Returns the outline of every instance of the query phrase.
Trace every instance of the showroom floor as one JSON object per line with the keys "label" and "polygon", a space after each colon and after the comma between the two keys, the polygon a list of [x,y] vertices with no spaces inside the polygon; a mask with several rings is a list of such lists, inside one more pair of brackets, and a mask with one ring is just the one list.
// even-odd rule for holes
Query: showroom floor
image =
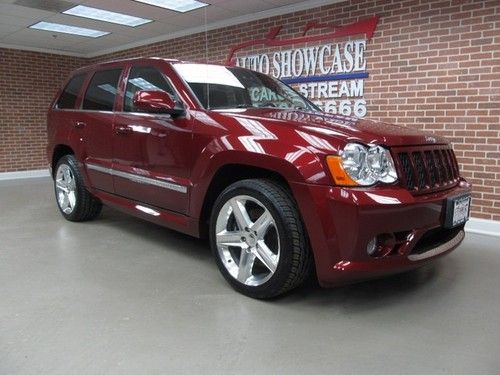
{"label": "showroom floor", "polygon": [[50,179],[0,181],[0,374],[137,373],[160,374],[232,373],[237,374],[275,373],[422,374],[498,374],[500,362],[500,251],[497,238],[470,234],[459,250],[432,265],[408,274],[336,289],[308,286],[278,300],[266,302],[249,299],[231,290],[218,272],[205,243],[105,208],[101,218],[93,222],[76,224],[64,221],[56,209]]}

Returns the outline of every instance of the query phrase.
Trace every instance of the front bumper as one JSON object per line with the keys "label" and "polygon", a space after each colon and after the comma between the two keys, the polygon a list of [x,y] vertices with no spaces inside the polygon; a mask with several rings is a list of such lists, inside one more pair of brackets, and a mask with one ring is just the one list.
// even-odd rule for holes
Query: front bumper
{"label": "front bumper", "polygon": [[[418,267],[455,249],[463,239],[463,227],[447,230],[443,228],[445,217],[445,204],[447,198],[469,193],[472,186],[462,179],[457,186],[447,190],[419,196],[415,196],[405,189],[397,186],[364,188],[347,188],[297,183],[292,185],[292,189],[299,205],[308,233],[314,255],[318,280],[322,286],[332,286],[408,270]],[[374,237],[383,238],[390,238],[391,251],[386,254],[369,255],[367,251],[368,244]]]}

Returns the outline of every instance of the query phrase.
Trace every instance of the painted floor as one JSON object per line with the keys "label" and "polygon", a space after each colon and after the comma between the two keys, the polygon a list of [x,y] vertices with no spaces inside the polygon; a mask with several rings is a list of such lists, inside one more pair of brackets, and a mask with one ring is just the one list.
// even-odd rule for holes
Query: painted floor
{"label": "painted floor", "polygon": [[206,243],[108,209],[96,221],[80,224],[65,222],[56,208],[50,179],[0,181],[0,374],[335,374],[500,374],[500,238],[468,234],[462,246],[453,253],[431,265],[407,274],[335,289],[323,289],[311,284],[273,302],[252,300],[233,291],[219,274]]}

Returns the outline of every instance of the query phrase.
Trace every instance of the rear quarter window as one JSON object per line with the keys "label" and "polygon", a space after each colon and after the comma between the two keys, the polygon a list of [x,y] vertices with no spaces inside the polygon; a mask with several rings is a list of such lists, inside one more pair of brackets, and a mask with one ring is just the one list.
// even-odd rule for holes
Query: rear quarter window
{"label": "rear quarter window", "polygon": [[122,68],[118,69],[97,71],[90,82],[86,91],[83,103],[83,109],[88,110],[111,111],[113,110],[114,103],[117,91],[118,82],[121,74]]}
{"label": "rear quarter window", "polygon": [[82,87],[83,83],[85,79],[85,74],[80,74],[73,77],[66,86],[57,101],[55,107],[59,109],[74,109],[78,95]]}

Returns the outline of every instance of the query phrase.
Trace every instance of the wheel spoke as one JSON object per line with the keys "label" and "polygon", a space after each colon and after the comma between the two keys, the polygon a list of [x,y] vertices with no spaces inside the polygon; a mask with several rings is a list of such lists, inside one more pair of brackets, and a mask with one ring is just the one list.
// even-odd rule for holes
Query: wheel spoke
{"label": "wheel spoke", "polygon": [[68,188],[66,184],[61,180],[57,180],[56,183],[56,187],[66,193],[68,192]]}
{"label": "wheel spoke", "polygon": [[239,266],[237,278],[240,282],[245,283],[246,283],[249,277],[252,276],[252,271],[253,265],[255,261],[256,256],[253,253],[247,252],[245,248],[242,248],[239,264]]}
{"label": "wheel spoke", "polygon": [[70,178],[72,179],[67,183],[69,191],[70,190],[76,190],[76,182],[74,178]]}
{"label": "wheel spoke", "polygon": [[69,169],[69,168],[64,170],[64,179],[67,185],[68,184],[71,182],[71,173]]}
{"label": "wheel spoke", "polygon": [[74,192],[72,191],[71,190],[68,194],[68,203],[70,208],[73,209],[75,207],[76,201],[76,197]]}
{"label": "wheel spoke", "polygon": [[243,202],[237,199],[233,198],[230,202],[234,216],[240,230],[244,230],[244,229],[249,227],[252,223],[250,219],[247,211]]}
{"label": "wheel spoke", "polygon": [[276,271],[277,265],[276,255],[270,250],[263,240],[259,240],[257,243],[256,250],[256,255],[259,260],[273,273]]}
{"label": "wheel spoke", "polygon": [[69,203],[68,194],[64,193],[63,198],[61,204],[61,208],[64,212],[69,207]]}
{"label": "wheel spoke", "polygon": [[241,239],[243,235],[243,233],[239,231],[222,231],[216,235],[216,241],[218,245],[242,247],[242,243]]}
{"label": "wheel spoke", "polygon": [[268,210],[265,210],[259,218],[252,224],[250,228],[251,230],[256,232],[259,239],[263,239],[264,235],[265,235],[268,228],[273,222],[272,216]]}

